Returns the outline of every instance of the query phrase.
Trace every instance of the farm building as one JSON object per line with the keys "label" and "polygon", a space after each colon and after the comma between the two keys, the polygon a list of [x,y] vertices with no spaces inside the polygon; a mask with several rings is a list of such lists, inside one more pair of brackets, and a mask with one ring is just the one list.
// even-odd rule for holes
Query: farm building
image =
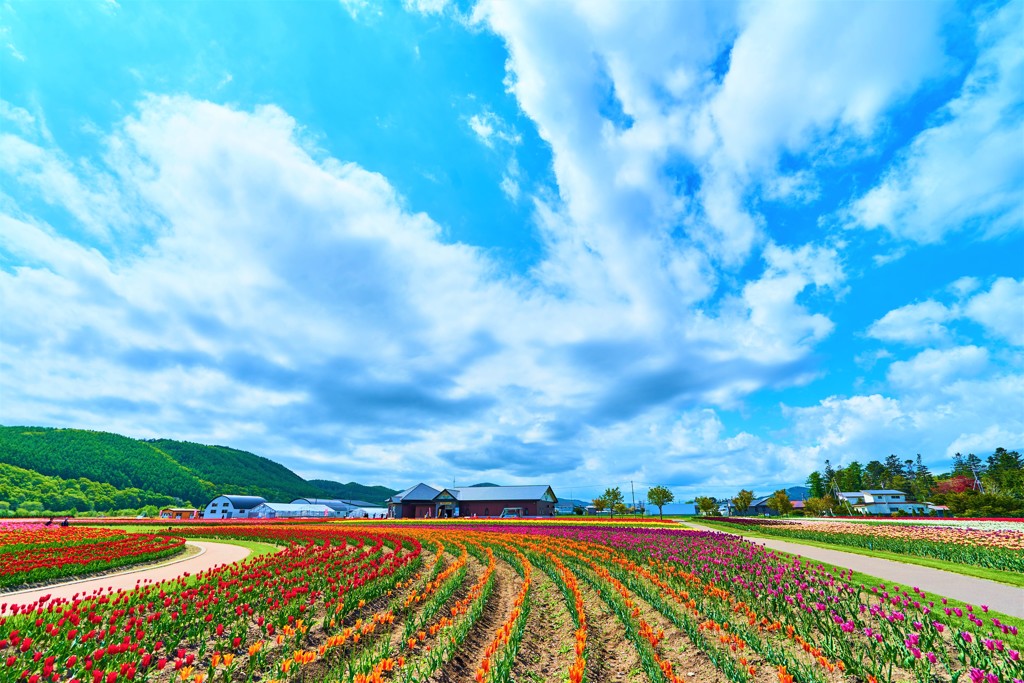
{"label": "farm building", "polygon": [[159,516],[160,519],[182,520],[197,519],[201,517],[200,510],[193,508],[166,508],[160,511]]}
{"label": "farm building", "polygon": [[259,505],[267,502],[264,498],[257,496],[231,495],[222,495],[213,499],[204,509],[202,515],[204,519],[228,519],[249,518],[252,510]]}
{"label": "farm building", "polygon": [[292,504],[307,505],[326,505],[338,514],[333,516],[345,517],[354,510],[361,507],[374,507],[369,503],[363,501],[328,499],[324,499],[310,497],[306,498],[299,498],[291,501]]}
{"label": "farm building", "polygon": [[365,507],[358,507],[349,512],[346,516],[351,519],[378,519],[385,518],[388,512],[387,508],[371,506]]}
{"label": "farm building", "polygon": [[864,490],[853,492],[840,492],[843,502],[849,503],[855,512],[866,515],[877,514],[889,515],[894,512],[900,512],[908,514],[926,514],[930,511],[926,503],[907,502],[906,493],[898,490],[881,489],[879,490]]}
{"label": "farm building", "polygon": [[[730,500],[719,504],[723,512],[729,515],[737,514],[741,514],[745,516],[755,516],[759,515],[774,516],[779,514],[767,506],[767,502],[774,494],[755,498],[743,513],[737,513]],[[810,489],[802,486],[795,486],[785,489],[789,499],[795,509],[802,509],[807,498],[810,497]]]}
{"label": "farm building", "polygon": [[554,516],[558,499],[548,485],[516,486],[499,486],[447,488],[440,491],[428,485],[421,483],[388,499],[388,513],[390,517],[401,518],[410,517],[499,517],[505,509],[520,510],[523,516]]}
{"label": "farm building", "polygon": [[419,518],[435,516],[436,508],[433,500],[441,491],[425,484],[420,483],[394,495],[385,501],[388,508],[388,516],[395,518]]}
{"label": "farm building", "polygon": [[336,511],[326,505],[283,503],[272,503],[264,502],[252,509],[249,516],[254,518],[263,519],[306,518],[316,518],[339,517],[344,516],[344,513]]}

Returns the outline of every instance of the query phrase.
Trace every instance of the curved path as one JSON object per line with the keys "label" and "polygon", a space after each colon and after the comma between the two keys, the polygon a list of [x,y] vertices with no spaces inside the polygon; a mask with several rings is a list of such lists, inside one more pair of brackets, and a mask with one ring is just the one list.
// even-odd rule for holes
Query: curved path
{"label": "curved path", "polygon": [[49,602],[61,598],[67,600],[99,593],[110,593],[122,590],[131,590],[141,583],[153,583],[176,578],[186,573],[196,574],[224,564],[229,564],[246,558],[252,551],[248,548],[227,543],[204,541],[188,541],[186,545],[198,547],[200,552],[191,556],[148,567],[137,568],[93,578],[61,583],[47,587],[0,594],[0,603],[28,605],[47,595]]}
{"label": "curved path", "polygon": [[[1024,589],[992,581],[917,565],[829,549],[825,549],[777,539],[745,537],[746,541],[806,558],[850,569],[884,579],[906,587],[915,586],[929,593],[962,601],[974,605],[988,605],[993,611],[1024,619]],[[699,530],[728,533],[695,523],[685,522],[685,526]]]}

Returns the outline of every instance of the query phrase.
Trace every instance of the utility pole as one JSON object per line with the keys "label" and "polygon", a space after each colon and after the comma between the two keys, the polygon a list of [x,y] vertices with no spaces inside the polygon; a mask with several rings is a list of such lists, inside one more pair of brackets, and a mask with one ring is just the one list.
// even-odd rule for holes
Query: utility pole
{"label": "utility pole", "polygon": [[635,493],[633,481],[631,481],[631,491],[632,505],[634,517],[636,514]]}
{"label": "utility pole", "polygon": [[980,493],[984,494],[984,490],[976,468],[976,467],[972,466],[971,469],[974,476],[974,485]]}

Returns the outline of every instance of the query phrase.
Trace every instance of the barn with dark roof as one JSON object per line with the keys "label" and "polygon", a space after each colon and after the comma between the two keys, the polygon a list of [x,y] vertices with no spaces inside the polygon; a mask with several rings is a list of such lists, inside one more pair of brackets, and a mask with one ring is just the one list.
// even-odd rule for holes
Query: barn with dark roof
{"label": "barn with dark roof", "polygon": [[230,519],[249,518],[254,515],[250,513],[258,506],[267,502],[264,498],[257,496],[231,495],[222,495],[215,498],[203,508],[203,519]]}
{"label": "barn with dark roof", "polygon": [[421,483],[388,499],[389,516],[397,518],[452,517],[498,517],[505,509],[518,511],[524,516],[554,516],[557,498],[549,485],[509,486],[453,487],[439,490]]}

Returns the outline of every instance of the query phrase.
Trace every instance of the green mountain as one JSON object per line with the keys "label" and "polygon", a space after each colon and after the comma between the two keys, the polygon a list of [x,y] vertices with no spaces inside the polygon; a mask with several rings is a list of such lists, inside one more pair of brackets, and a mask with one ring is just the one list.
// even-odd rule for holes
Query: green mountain
{"label": "green mountain", "polygon": [[[299,497],[350,498],[379,503],[397,491],[380,486],[368,487],[354,483],[344,484],[323,480],[308,482],[284,466],[252,453],[223,446],[210,446],[166,439],[138,440],[111,433],[71,429],[0,426],[0,463],[47,476],[67,480],[86,479],[89,483],[106,484],[119,492],[140,491],[133,496],[160,496],[201,506],[217,495],[225,493],[259,495],[276,502],[287,502]],[[145,502],[138,506],[158,503]]]}
{"label": "green mountain", "polygon": [[231,493],[258,495],[276,502],[289,502],[295,498],[317,495],[317,487],[280,464],[258,455],[224,446],[210,446],[166,439],[160,439],[146,442],[167,454],[202,480],[212,483],[214,494]]}
{"label": "green mountain", "polygon": [[73,513],[98,512],[108,512],[116,510],[134,510],[150,505],[158,507],[173,505],[175,501],[174,497],[135,488],[119,489],[109,484],[96,482],[84,478],[70,479],[48,476],[29,470],[5,464],[0,464],[0,515],[16,513],[23,515],[40,514],[45,511]]}
{"label": "green mountain", "polygon": [[323,493],[324,498],[362,501],[372,503],[383,507],[386,499],[399,491],[382,486],[366,486],[355,482],[343,483],[329,480],[315,479],[308,482],[318,487]]}

